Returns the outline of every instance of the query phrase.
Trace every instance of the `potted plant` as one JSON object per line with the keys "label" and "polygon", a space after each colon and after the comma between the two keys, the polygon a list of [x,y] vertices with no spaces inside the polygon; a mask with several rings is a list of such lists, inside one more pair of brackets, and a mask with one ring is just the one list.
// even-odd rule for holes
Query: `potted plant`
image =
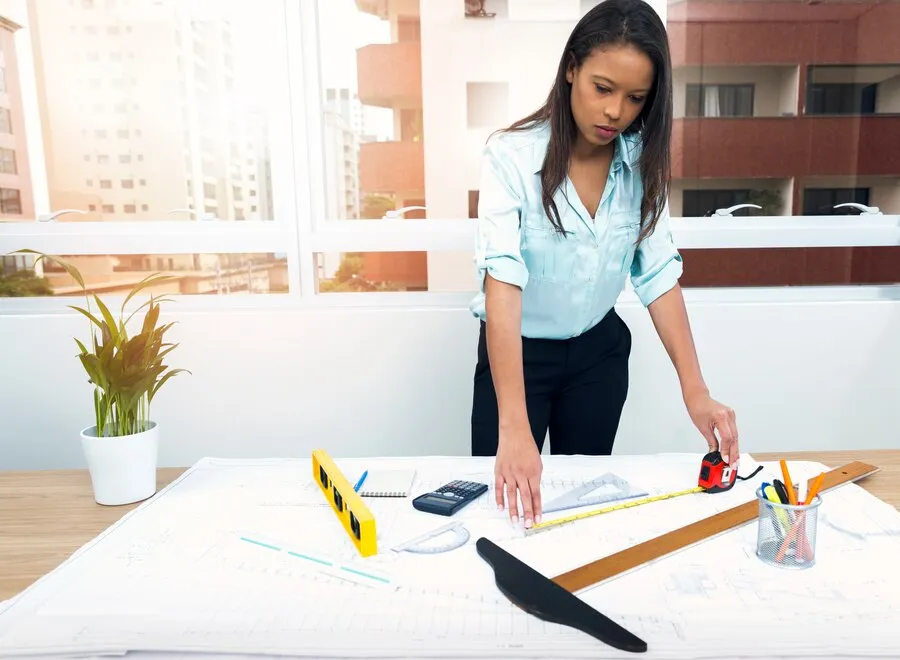
{"label": "potted plant", "polygon": [[[116,318],[96,293],[88,295],[82,275],[75,266],[61,259],[32,250],[21,250],[17,252],[38,255],[35,263],[45,260],[58,264],[79,284],[85,296],[86,307],[68,306],[88,318],[90,331],[89,346],[75,338],[79,351],[78,357],[93,388],[93,424],[81,431],[81,443],[89,470],[95,501],[103,505],[122,505],[144,500],[155,494],[159,439],[159,426],[151,416],[151,404],[161,388],[171,377],[188,370],[171,368],[163,361],[178,345],[164,341],[164,335],[175,323],[159,325],[160,303],[169,300],[152,296],[125,317],[125,306],[143,289],[175,278],[166,275],[152,274],[137,283],[127,295]],[[147,308],[136,332],[130,334],[129,325],[138,323],[135,314]],[[97,306],[97,313],[91,308],[91,298]]]}

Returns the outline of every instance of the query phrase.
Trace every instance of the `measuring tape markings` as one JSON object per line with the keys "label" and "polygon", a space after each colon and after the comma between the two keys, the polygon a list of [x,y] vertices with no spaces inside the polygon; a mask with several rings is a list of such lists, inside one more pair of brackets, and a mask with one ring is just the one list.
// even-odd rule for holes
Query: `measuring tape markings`
{"label": "measuring tape markings", "polygon": [[611,512],[630,508],[650,503],[674,498],[695,493],[704,492],[705,488],[697,486],[689,489],[647,497],[617,504],[548,521],[537,524],[525,530],[526,535],[537,533],[552,528],[579,520]]}

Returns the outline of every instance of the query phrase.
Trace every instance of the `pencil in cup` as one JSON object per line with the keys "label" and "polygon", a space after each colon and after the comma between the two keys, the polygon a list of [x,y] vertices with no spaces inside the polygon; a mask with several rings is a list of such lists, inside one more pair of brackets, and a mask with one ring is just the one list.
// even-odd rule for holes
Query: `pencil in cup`
{"label": "pencil in cup", "polygon": [[814,565],[816,544],[817,514],[822,499],[816,494],[809,504],[799,504],[793,505],[774,502],[767,498],[760,488],[756,492],[759,509],[757,539],[757,555],[762,561],[783,568],[807,568]]}

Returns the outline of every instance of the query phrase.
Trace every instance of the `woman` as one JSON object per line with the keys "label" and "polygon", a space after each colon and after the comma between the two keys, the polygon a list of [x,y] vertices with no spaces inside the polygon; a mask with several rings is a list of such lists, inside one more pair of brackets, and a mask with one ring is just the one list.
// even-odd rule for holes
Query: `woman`
{"label": "woman", "polygon": [[734,411],[710,397],[699,367],[680,286],[682,261],[671,237],[667,201],[670,176],[670,140],[672,120],[672,76],[666,31],[654,9],[641,0],[606,0],[589,11],[575,27],[564,50],[553,87],[543,107],[487,140],[479,198],[477,260],[483,287],[470,308],[481,321],[471,423],[473,455],[495,455],[495,498],[502,510],[505,494],[512,522],[519,520],[518,494],[526,527],[541,520],[541,451],[548,429],[552,453],[610,455],[627,392],[631,333],[613,307],[629,276],[677,372],[686,409],[710,448],[736,467],[739,454]]}

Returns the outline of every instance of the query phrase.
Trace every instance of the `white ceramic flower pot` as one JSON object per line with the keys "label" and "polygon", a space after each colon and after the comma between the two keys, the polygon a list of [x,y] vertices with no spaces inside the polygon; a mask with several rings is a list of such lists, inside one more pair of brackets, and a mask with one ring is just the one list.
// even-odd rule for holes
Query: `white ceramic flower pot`
{"label": "white ceramic flower pot", "polygon": [[109,437],[97,437],[95,425],[81,431],[81,441],[91,478],[95,501],[102,505],[120,505],[134,503],[148,498],[156,492],[159,431],[156,422],[150,422],[150,428],[143,432],[127,436]]}

